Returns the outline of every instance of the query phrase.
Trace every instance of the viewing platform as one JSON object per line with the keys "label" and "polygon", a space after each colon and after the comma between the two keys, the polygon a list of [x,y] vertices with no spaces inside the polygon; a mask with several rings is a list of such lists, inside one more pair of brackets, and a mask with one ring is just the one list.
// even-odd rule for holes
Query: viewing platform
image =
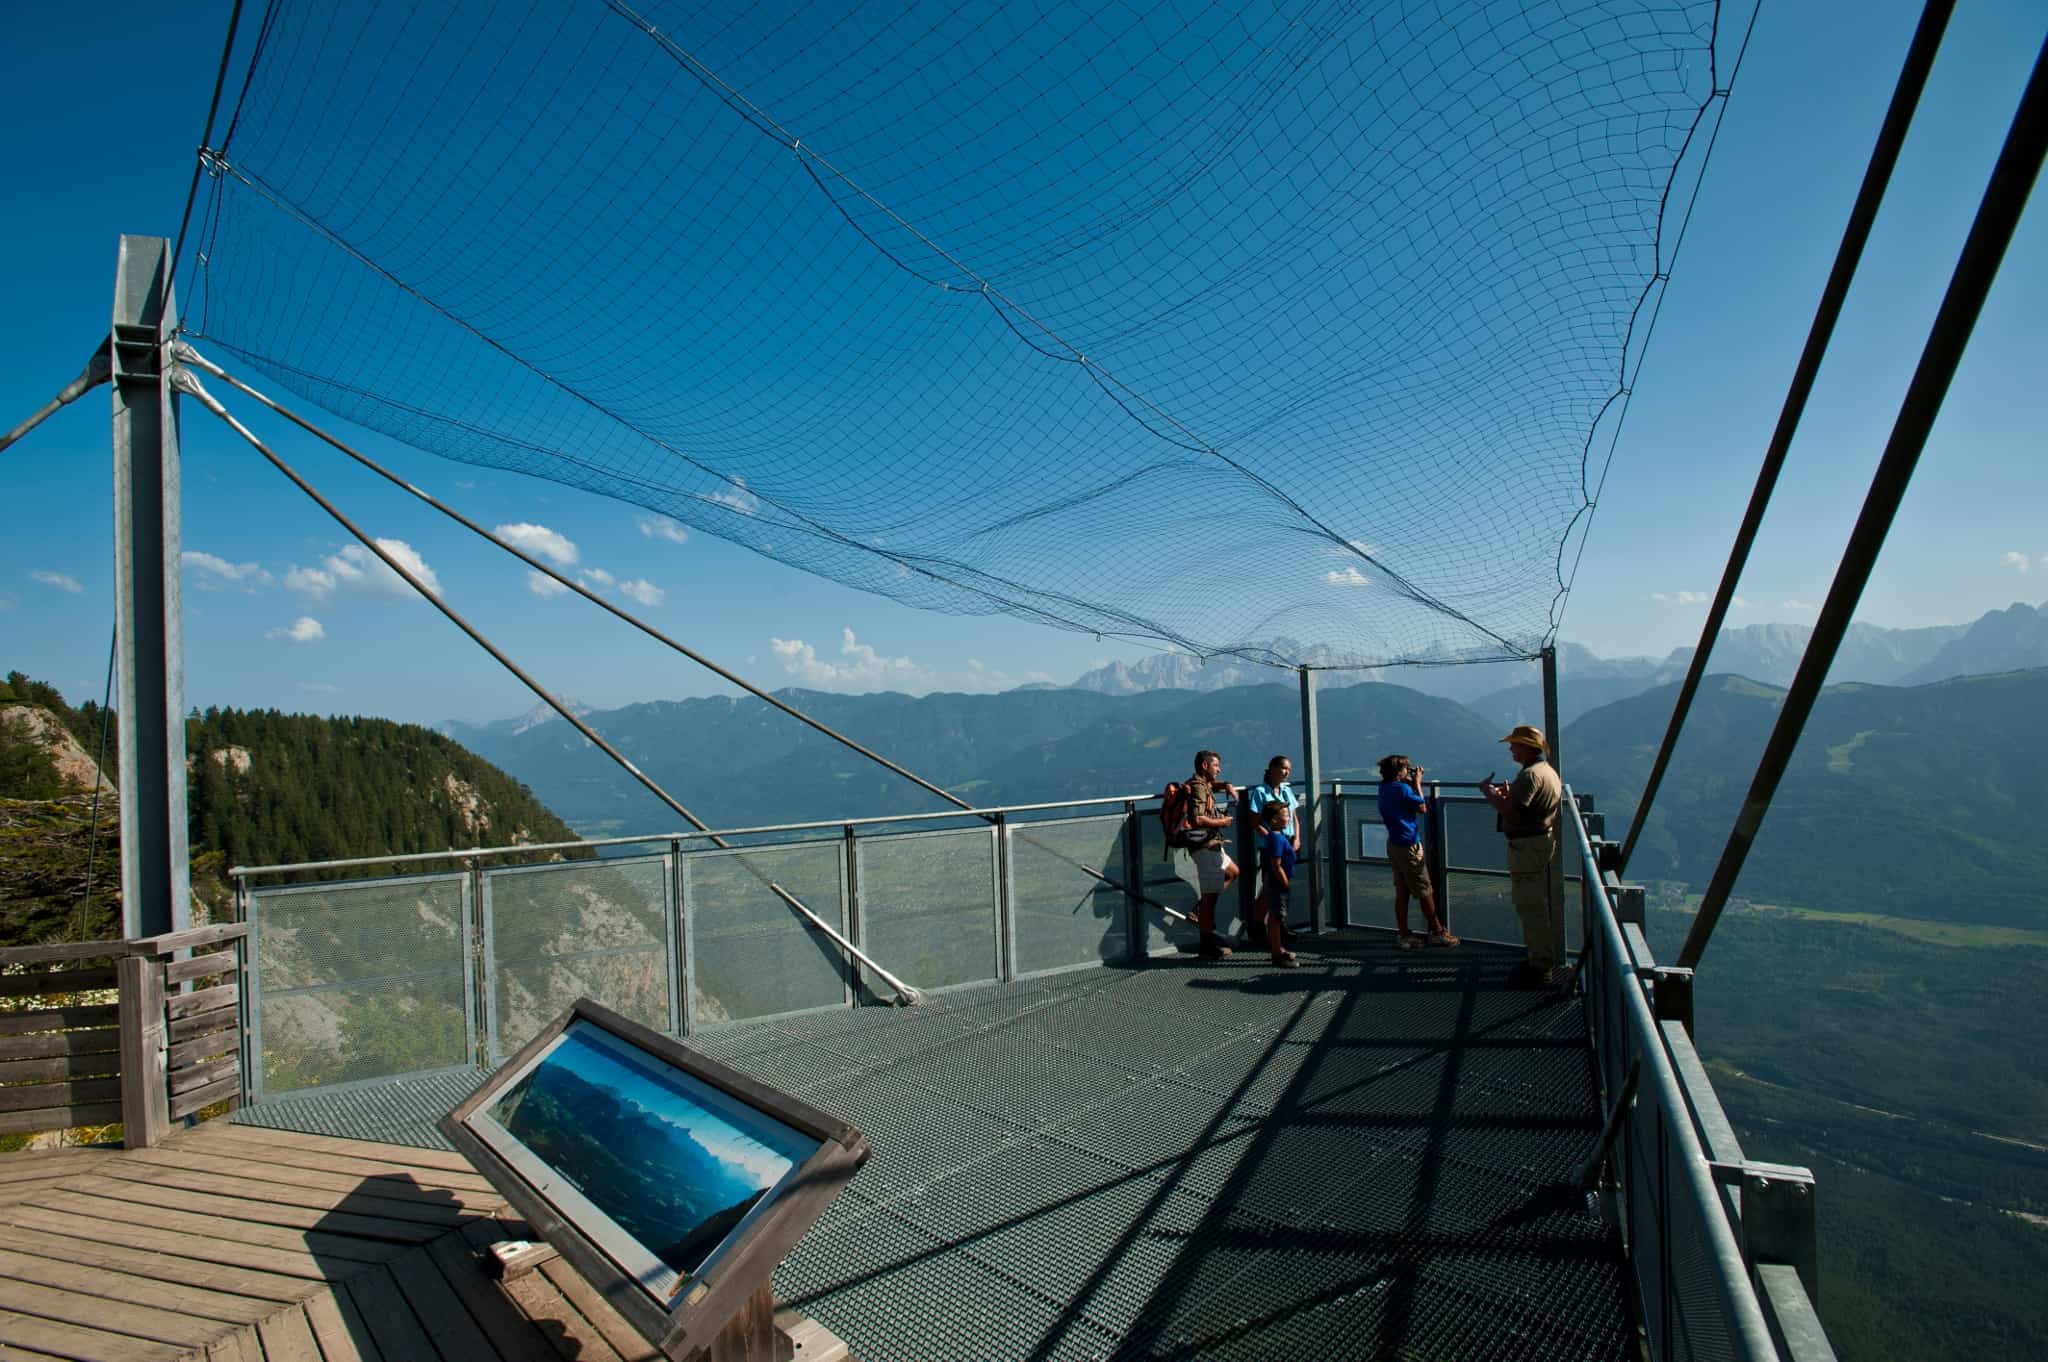
{"label": "viewing platform", "polygon": [[[1802,1278],[1811,1268],[1810,1175],[1744,1163],[1685,1031],[1688,973],[1659,969],[1629,915],[1641,898],[1599,868],[1598,817],[1570,808],[1564,841],[1577,972],[1548,989],[1514,986],[1519,947],[1472,939],[1498,889],[1475,841],[1461,859],[1454,792],[1427,831],[1462,947],[1400,950],[1373,900],[1387,870],[1359,831],[1367,801],[1330,786],[1325,890],[1295,938],[1301,968],[1277,969],[1260,950],[1205,962],[1173,944],[1192,888],[1153,846],[1159,821],[1134,798],[1072,813],[1008,809],[986,826],[903,830],[900,820],[755,833],[742,849],[693,848],[506,866],[473,852],[459,871],[250,886],[277,871],[242,871],[242,924],[200,929],[202,955],[174,958],[168,939],[29,949],[77,957],[77,982],[120,980],[120,1005],[46,1014],[50,1036],[10,1043],[72,1052],[54,1101],[120,1098],[132,1147],[0,1157],[0,1346],[25,1356],[318,1358],[651,1357],[655,1352],[563,1262],[505,1285],[486,1274],[479,1247],[531,1233],[433,1126],[568,998],[591,995],[865,1131],[873,1156],[774,1275],[778,1303],[834,1333],[857,1359],[1408,1357],[1544,1358],[1828,1357]],[[923,992],[915,1007],[877,1006],[879,982],[734,862],[763,867]],[[240,1102],[231,1118],[178,1128],[224,1088]],[[169,1077],[148,1083],[153,1043]],[[1803,1241],[1787,1195],[1809,1212]]]}

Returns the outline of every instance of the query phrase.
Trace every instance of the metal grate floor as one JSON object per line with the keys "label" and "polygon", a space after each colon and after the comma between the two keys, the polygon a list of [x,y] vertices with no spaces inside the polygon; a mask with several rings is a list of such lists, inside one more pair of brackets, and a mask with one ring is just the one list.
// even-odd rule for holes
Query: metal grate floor
{"label": "metal grate floor", "polygon": [[[1388,933],[1348,933],[1316,941],[1297,971],[1274,971],[1260,953],[1210,965],[1183,958],[950,993],[915,1011],[870,1008],[716,1027],[691,1043],[861,1126],[875,1147],[871,1162],[776,1274],[778,1294],[840,1335],[863,1362],[940,1358],[1625,1358],[1635,1351],[1626,1270],[1617,1241],[1565,1179],[1597,1137],[1600,1121],[1579,1002],[1508,987],[1516,952],[1474,944],[1452,952],[1397,952]],[[430,1122],[474,1085],[473,1075],[428,1077],[269,1104],[236,1119],[403,1143],[439,1144]]]}

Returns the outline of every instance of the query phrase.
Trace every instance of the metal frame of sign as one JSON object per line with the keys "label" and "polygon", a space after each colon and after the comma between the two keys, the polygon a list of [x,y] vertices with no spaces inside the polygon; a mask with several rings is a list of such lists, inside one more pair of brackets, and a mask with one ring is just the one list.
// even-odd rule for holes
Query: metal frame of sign
{"label": "metal frame of sign", "polygon": [[[438,1123],[440,1131],[547,1241],[632,1325],[671,1358],[683,1359],[713,1342],[854,1175],[870,1152],[864,1134],[850,1125],[586,998],[579,998]],[[607,1231],[587,1229],[535,1187],[529,1176],[469,1125],[473,1117],[484,1111],[533,1068],[541,1054],[579,1020],[819,1142],[818,1146],[734,1232],[672,1305],[667,1305],[600,1244]]]}

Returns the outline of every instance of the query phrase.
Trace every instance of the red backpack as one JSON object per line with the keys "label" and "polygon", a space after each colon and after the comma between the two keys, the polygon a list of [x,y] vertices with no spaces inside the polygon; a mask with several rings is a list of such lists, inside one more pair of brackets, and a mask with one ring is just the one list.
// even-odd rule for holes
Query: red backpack
{"label": "red backpack", "polygon": [[1170,860],[1170,851],[1175,848],[1194,849],[1208,846],[1216,836],[1214,829],[1193,829],[1188,826],[1193,813],[1188,785],[1180,782],[1169,782],[1162,791],[1159,814],[1163,833],[1164,859]]}

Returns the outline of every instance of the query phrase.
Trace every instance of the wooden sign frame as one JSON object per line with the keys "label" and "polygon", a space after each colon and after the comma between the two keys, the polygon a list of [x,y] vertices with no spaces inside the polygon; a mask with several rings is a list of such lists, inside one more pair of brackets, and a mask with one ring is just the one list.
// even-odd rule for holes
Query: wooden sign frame
{"label": "wooden sign frame", "polygon": [[[670,1358],[683,1359],[709,1348],[728,1323],[767,1285],[774,1270],[858,1170],[871,1152],[864,1135],[851,1125],[586,998],[579,998],[438,1123],[441,1133],[622,1316]],[[575,1022],[586,1022],[650,1057],[712,1087],[731,1098],[820,1142],[817,1147],[706,1262],[709,1268],[667,1305],[600,1244],[600,1238],[540,1191],[529,1178],[469,1124],[505,1094]]]}

